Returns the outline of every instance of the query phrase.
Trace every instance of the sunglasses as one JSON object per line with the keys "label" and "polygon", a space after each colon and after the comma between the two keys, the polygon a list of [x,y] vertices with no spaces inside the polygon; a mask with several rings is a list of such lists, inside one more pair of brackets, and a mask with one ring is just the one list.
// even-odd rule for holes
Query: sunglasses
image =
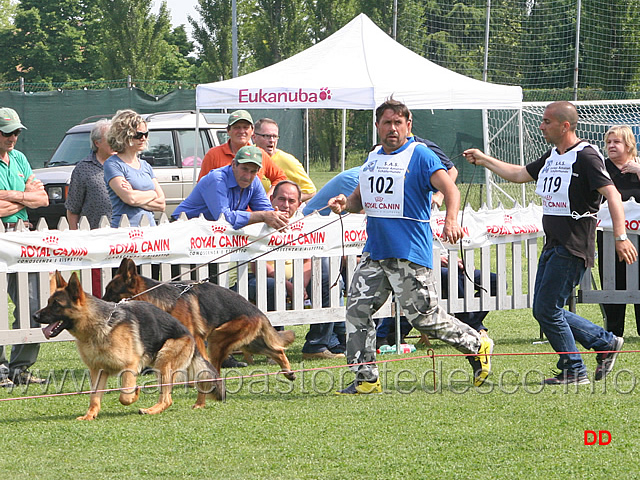
{"label": "sunglasses", "polygon": [[144,138],[148,138],[149,134],[149,131],[143,132],[139,132],[139,131],[132,137],[137,140]]}
{"label": "sunglasses", "polygon": [[7,133],[0,131],[0,132],[2,136],[7,138],[12,136],[15,135],[16,137],[20,135],[21,131],[21,129],[17,129],[17,130]]}

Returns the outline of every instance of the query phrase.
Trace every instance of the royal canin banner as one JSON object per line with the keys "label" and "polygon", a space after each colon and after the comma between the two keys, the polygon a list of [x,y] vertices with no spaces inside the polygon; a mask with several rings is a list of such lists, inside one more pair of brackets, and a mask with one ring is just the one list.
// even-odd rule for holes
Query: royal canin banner
{"label": "royal canin banner", "polygon": [[[258,257],[265,260],[351,255],[360,254],[367,240],[365,215],[351,214],[340,218],[336,215],[322,216],[316,213],[294,221],[283,231],[276,231],[261,222],[236,231],[224,219],[213,222],[201,219],[174,222],[152,227],[106,228],[87,231],[73,230],[50,230],[27,232],[11,232],[0,234],[0,271],[17,272],[47,272],[55,270],[73,270],[81,268],[118,266],[123,258],[132,258],[138,263],[200,264],[212,261],[244,261]],[[509,242],[529,236],[541,236],[541,207],[530,206],[526,208],[472,211],[468,209],[458,217],[465,232],[464,246],[474,248],[497,243]],[[445,213],[436,212],[431,220],[435,238],[441,236]]]}
{"label": "royal canin banner", "polygon": [[[521,207],[510,209],[499,208],[490,210],[486,209],[475,211],[468,207],[458,213],[458,222],[462,227],[464,234],[462,242],[464,248],[479,248],[493,244],[506,243],[543,235],[542,218],[542,207],[531,204],[527,207]],[[442,240],[442,231],[445,220],[445,211],[432,214],[431,225],[434,238],[448,248],[456,248],[460,245],[452,245]]]}
{"label": "royal canin banner", "polygon": [[[630,200],[623,202],[625,217],[625,225],[627,233],[640,234],[640,206],[633,197]],[[604,230],[613,231],[613,224],[608,207],[608,203],[606,200],[601,206],[597,216],[597,226]]]}

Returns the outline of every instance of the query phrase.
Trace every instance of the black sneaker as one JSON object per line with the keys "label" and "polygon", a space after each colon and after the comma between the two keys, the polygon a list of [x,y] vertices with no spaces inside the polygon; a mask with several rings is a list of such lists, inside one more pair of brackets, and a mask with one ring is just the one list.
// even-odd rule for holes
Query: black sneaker
{"label": "black sneaker", "polygon": [[596,357],[597,363],[598,364],[595,373],[595,380],[598,381],[602,379],[613,369],[617,356],[622,348],[625,340],[621,337],[614,337],[614,344],[612,351],[604,353],[598,353]]}
{"label": "black sneaker", "polygon": [[555,376],[550,378],[545,379],[541,384],[554,385],[563,385],[572,384],[579,385],[590,384],[590,382],[586,374],[586,373],[577,374],[574,372],[563,370]]}
{"label": "black sneaker", "polygon": [[9,377],[15,385],[41,384],[40,385],[48,384],[48,380],[41,378],[35,376],[25,369],[21,370],[15,370],[9,374]]}
{"label": "black sneaker", "polygon": [[248,364],[244,362],[239,361],[234,358],[233,355],[229,355],[229,357],[222,362],[222,368],[243,368],[248,366]]}

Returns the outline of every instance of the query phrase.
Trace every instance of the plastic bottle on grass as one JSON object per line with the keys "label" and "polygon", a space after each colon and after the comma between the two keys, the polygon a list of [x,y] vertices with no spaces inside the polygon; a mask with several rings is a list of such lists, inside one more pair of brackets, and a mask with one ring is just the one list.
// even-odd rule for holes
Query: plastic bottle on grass
{"label": "plastic bottle on grass", "polygon": [[[378,354],[393,353],[397,353],[396,345],[391,346],[389,345],[382,345],[377,351]],[[400,353],[404,354],[414,352],[416,349],[415,345],[411,344],[400,344]]]}

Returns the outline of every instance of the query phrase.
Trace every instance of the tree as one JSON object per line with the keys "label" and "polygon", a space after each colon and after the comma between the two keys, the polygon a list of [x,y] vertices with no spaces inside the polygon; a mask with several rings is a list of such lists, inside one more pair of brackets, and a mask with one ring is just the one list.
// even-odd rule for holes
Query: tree
{"label": "tree", "polygon": [[3,14],[0,18],[0,30],[9,28],[12,23],[12,18],[15,13],[16,8],[16,4],[11,0],[0,0],[0,12],[3,12]]}
{"label": "tree", "polygon": [[141,79],[156,79],[167,64],[167,58],[174,59],[177,52],[171,48],[167,41],[170,33],[170,19],[166,1],[162,0],[158,15],[151,14],[152,0],[99,0],[99,5],[102,10],[103,18],[100,24],[101,39],[100,46],[102,72],[106,78],[122,78],[128,74]]}
{"label": "tree", "polygon": [[2,31],[0,42],[4,53],[1,67],[3,71],[12,72],[32,82],[44,81],[63,82],[71,79],[86,78],[90,76],[92,65],[90,60],[91,48],[86,48],[87,42],[86,30],[93,20],[96,10],[92,3],[78,0],[24,0],[17,5],[13,26]]}
{"label": "tree", "polygon": [[166,40],[170,50],[169,55],[165,58],[157,78],[170,80],[175,79],[191,82],[197,82],[196,59],[190,55],[194,50],[194,43],[189,41],[184,25],[180,25],[167,34]]}
{"label": "tree", "polygon": [[198,0],[199,5],[195,7],[203,22],[198,24],[191,16],[187,16],[192,28],[192,34],[196,44],[196,50],[200,63],[199,79],[204,82],[210,82],[232,77],[232,49],[231,42],[232,38],[231,19],[232,15],[231,0]]}
{"label": "tree", "polygon": [[249,57],[252,61],[251,69],[259,69],[281,61],[311,46],[307,26],[308,8],[303,2],[287,0],[257,0],[248,8],[244,12],[243,35],[245,47],[252,53]]}

